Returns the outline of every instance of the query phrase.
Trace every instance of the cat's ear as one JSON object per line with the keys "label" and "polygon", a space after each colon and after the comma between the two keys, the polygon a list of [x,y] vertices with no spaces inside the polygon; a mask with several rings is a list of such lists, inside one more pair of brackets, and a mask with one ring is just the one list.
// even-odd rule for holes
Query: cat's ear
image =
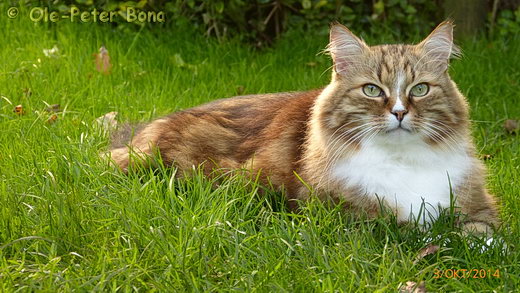
{"label": "cat's ear", "polygon": [[449,59],[453,57],[457,57],[460,55],[460,51],[457,46],[453,42],[453,28],[454,26],[452,22],[448,20],[441,23],[431,32],[429,36],[417,45],[422,49],[423,54],[428,58],[428,62],[435,63],[442,67],[444,70],[448,68]]}
{"label": "cat's ear", "polygon": [[331,24],[330,35],[330,42],[326,50],[332,55],[334,71],[338,74],[345,74],[350,68],[355,66],[359,59],[358,57],[363,54],[368,47],[361,39],[356,36],[347,28],[339,23]]}

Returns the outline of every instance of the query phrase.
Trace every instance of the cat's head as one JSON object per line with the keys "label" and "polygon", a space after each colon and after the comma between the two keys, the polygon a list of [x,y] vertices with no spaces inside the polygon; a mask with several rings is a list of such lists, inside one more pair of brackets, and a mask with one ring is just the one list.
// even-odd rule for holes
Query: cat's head
{"label": "cat's head", "polygon": [[333,78],[331,84],[325,89],[319,101],[319,118],[322,128],[328,129],[331,135],[341,135],[346,139],[356,142],[376,136],[394,140],[405,140],[409,137],[418,137],[431,144],[448,143],[467,130],[468,111],[465,99],[460,93],[448,74],[449,58],[458,55],[459,50],[453,43],[453,24],[447,21],[440,24],[431,34],[417,45],[387,45],[369,46],[345,27],[335,23],[331,28],[328,50],[333,60]]}

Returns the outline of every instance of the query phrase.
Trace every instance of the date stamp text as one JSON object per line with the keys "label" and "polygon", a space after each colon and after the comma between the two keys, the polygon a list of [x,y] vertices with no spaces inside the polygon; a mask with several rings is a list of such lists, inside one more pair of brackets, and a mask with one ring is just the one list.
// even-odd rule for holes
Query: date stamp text
{"label": "date stamp text", "polygon": [[496,278],[500,278],[500,269],[482,269],[484,268],[479,269],[473,268],[475,269],[469,269],[453,268],[451,269],[434,269],[433,276],[434,279],[439,279],[443,278],[450,279],[475,279]]}

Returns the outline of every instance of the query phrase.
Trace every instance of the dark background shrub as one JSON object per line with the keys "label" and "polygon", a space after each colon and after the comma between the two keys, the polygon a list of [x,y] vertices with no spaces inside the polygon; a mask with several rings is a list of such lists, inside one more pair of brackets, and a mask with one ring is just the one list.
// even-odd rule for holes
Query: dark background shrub
{"label": "dark background shrub", "polygon": [[414,39],[425,34],[441,21],[449,17],[454,18],[459,27],[460,35],[470,36],[483,32],[490,34],[497,34],[504,37],[520,33],[520,0],[364,0],[236,0],[172,0],[146,0],[134,1],[112,0],[20,0],[11,1],[11,5],[44,6],[67,13],[71,6],[76,6],[82,10],[97,9],[105,11],[118,11],[122,16],[115,25],[123,29],[131,29],[136,26],[153,27],[158,23],[127,23],[124,18],[125,7],[134,7],[146,11],[162,11],[167,15],[165,26],[193,26],[208,35],[221,39],[237,37],[261,47],[270,44],[288,30],[312,31],[319,34],[326,34],[330,23],[334,21],[339,21],[355,31],[367,36],[375,35],[383,39]]}

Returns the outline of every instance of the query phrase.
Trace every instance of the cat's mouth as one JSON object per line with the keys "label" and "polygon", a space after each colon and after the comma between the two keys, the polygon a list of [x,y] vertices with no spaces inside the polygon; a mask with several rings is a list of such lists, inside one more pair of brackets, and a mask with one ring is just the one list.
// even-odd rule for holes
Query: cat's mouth
{"label": "cat's mouth", "polygon": [[391,129],[389,129],[385,132],[388,133],[396,133],[401,132],[412,133],[412,130],[403,126],[402,124],[399,125]]}

